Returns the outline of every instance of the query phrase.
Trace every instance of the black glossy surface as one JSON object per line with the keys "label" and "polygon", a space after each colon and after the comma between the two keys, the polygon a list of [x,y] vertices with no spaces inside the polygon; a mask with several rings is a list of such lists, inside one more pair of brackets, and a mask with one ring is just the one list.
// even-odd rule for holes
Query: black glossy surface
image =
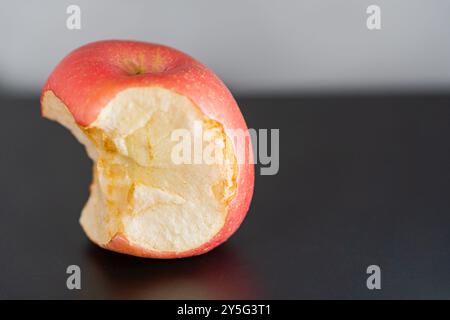
{"label": "black glossy surface", "polygon": [[[257,98],[239,99],[250,128],[280,128],[281,147],[279,175],[273,176],[257,176],[254,198],[249,215],[238,232],[229,242],[207,255],[177,261],[159,261],[134,258],[101,250],[89,243],[77,222],[80,211],[87,197],[91,170],[89,161],[82,148],[62,127],[40,118],[38,99],[1,98],[0,213],[0,298],[326,298],[450,298],[450,97],[359,97]],[[375,292],[366,289],[366,266],[377,263],[382,268],[382,290]],[[82,268],[82,291],[66,290],[66,266],[76,264]]]}

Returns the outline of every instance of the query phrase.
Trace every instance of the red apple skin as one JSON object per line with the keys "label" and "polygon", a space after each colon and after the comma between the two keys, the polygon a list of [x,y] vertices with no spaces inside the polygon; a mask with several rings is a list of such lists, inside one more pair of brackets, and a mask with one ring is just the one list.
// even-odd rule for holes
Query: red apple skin
{"label": "red apple skin", "polygon": [[[87,44],[73,51],[60,62],[49,77],[42,91],[41,102],[46,91],[52,91],[67,107],[73,116],[76,123],[81,126],[87,126],[96,120],[100,112],[119,92],[132,87],[162,87],[187,97],[206,115],[222,124],[225,129],[240,129],[247,132],[248,128],[236,102],[224,83],[207,67],[189,56],[175,49],[166,46],[136,41],[114,40],[107,40]],[[254,176],[253,153],[249,152],[248,159],[238,164],[237,185],[235,196],[229,204],[227,217],[223,228],[208,242],[197,248],[183,252],[160,252],[147,250],[133,245],[121,234],[115,235],[104,247],[111,250],[136,256],[154,258],[178,258],[192,256],[207,252],[227,240],[240,226],[249,208],[254,189]],[[231,138],[235,154],[237,154],[236,142]]]}

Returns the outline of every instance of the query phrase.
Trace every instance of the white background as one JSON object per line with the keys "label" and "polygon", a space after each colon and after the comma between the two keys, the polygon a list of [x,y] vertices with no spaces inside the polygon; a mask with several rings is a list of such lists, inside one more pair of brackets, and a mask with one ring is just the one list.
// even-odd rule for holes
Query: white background
{"label": "white background", "polygon": [[[0,55],[0,88],[11,93],[23,94],[39,92],[47,76],[62,57],[73,49],[85,43],[101,39],[135,39],[161,43],[175,47],[190,54],[208,65],[236,92],[242,94],[258,94],[319,92],[414,91],[445,90],[450,87],[450,0],[403,0],[369,1],[363,0],[287,1],[241,0],[215,1],[209,0],[177,1],[171,0],[143,1],[31,1],[0,1],[1,46]],[[66,7],[71,4],[80,5],[82,12],[82,30],[71,31],[66,28]],[[382,31],[369,31],[366,27],[366,9],[371,3],[381,6]]]}

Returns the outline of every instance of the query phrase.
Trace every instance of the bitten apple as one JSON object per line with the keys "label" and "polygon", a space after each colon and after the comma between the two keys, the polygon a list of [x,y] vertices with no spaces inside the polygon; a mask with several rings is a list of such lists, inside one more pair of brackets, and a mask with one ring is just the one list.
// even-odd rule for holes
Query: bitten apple
{"label": "bitten apple", "polygon": [[[248,133],[248,129],[237,104],[227,88],[212,71],[186,54],[166,46],[134,41],[111,40],[91,43],[77,49],[63,59],[49,77],[42,92],[41,101],[43,116],[60,123],[71,131],[85,147],[94,164],[91,194],[81,214],[80,222],[88,237],[99,246],[122,253],[151,258],[180,258],[205,253],[225,241],[237,230],[247,213],[253,192],[254,180],[253,156],[250,147],[244,161],[239,161],[237,142],[228,132],[238,130]],[[222,141],[221,155],[225,161],[211,164],[175,164],[171,159],[171,151],[175,143],[171,138],[171,132],[180,128],[192,131],[197,123],[213,133],[215,140]]]}

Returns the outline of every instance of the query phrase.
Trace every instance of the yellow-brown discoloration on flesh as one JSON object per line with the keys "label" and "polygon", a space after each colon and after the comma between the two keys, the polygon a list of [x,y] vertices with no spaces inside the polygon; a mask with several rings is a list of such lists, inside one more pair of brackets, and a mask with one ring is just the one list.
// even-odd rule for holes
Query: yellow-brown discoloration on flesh
{"label": "yellow-brown discoloration on flesh", "polygon": [[112,139],[107,136],[104,132],[104,131],[98,128],[92,127],[81,127],[80,125],[80,128],[85,134],[94,144],[97,148],[102,150],[106,152],[116,153],[117,149],[115,144]]}

